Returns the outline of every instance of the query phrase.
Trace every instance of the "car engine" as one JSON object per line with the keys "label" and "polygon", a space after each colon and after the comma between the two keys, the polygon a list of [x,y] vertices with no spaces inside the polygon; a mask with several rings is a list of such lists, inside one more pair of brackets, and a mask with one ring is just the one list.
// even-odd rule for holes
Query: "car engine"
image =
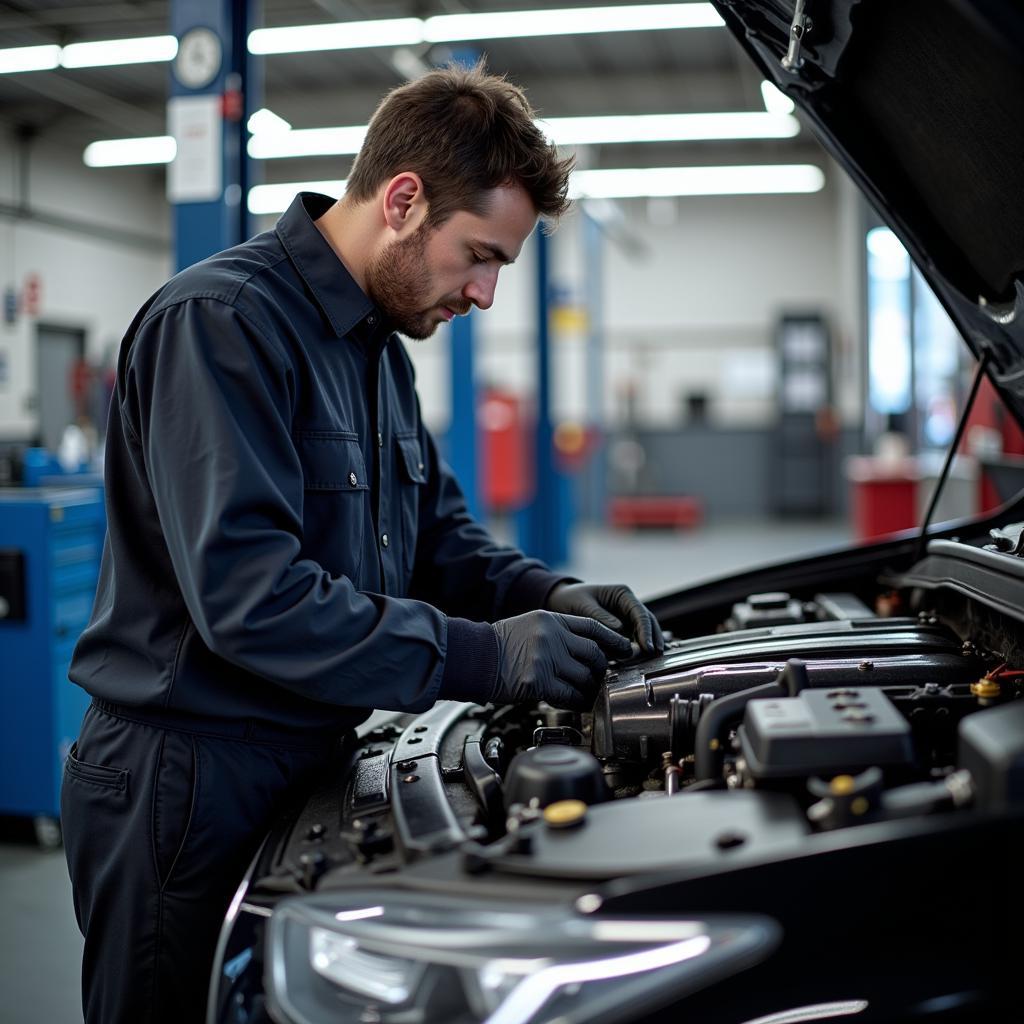
{"label": "car engine", "polygon": [[541,705],[504,707],[442,702],[425,714],[401,718],[370,731],[353,752],[340,802],[336,780],[308,805],[277,867],[305,889],[351,872],[396,870],[430,855],[457,850],[466,874],[494,871],[553,879],[599,880],[663,870],[702,869],[725,857],[794,851],[814,834],[971,808],[999,808],[1021,784],[1024,739],[1024,667],[1016,609],[1024,609],[1024,563],[999,540],[986,546],[939,540],[906,572],[879,575],[858,591],[760,592],[722,608],[715,632],[685,637],[674,619],[663,654],[611,664],[591,712],[579,713]]}

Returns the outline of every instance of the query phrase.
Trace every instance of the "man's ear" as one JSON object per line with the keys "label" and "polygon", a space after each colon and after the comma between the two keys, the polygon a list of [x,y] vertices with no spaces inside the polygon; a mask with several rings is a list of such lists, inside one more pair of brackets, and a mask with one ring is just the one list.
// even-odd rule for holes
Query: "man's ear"
{"label": "man's ear", "polygon": [[385,187],[382,199],[384,220],[395,234],[407,237],[417,230],[425,219],[428,206],[421,178],[415,172],[407,171],[396,175]]}

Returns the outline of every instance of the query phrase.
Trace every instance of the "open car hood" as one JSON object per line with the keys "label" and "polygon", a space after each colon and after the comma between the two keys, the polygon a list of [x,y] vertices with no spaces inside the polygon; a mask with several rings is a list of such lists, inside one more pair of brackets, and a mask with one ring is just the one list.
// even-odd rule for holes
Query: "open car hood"
{"label": "open car hood", "polygon": [[712,0],[728,26],[765,75],[800,107],[828,151],[845,169],[905,246],[978,359],[988,352],[988,374],[1019,421],[1024,418],[1024,5],[1006,0]]}

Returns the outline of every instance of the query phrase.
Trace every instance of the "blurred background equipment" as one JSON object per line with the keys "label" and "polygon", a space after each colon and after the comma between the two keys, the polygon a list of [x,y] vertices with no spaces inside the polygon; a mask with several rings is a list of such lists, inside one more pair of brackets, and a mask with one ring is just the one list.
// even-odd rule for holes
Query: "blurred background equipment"
{"label": "blurred background equipment", "polygon": [[817,314],[785,314],[780,318],[777,329],[778,371],[778,413],[771,478],[774,494],[774,511],[780,515],[825,515],[832,506],[834,450],[837,429],[832,411],[832,364],[831,341],[824,316]]}
{"label": "blurred background equipment", "polygon": [[47,842],[59,834],[59,789],[64,761],[89,701],[87,694],[66,680],[72,649],[91,614],[105,527],[101,491],[94,489],[58,488],[0,489],[0,659],[0,691],[6,709],[0,719],[0,815],[15,815],[34,820],[40,840]]}

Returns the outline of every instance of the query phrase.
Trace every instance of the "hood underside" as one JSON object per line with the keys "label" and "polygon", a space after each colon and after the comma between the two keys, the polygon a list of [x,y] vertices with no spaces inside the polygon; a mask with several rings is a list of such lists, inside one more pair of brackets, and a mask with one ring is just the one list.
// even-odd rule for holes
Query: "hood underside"
{"label": "hood underside", "polygon": [[800,107],[826,147],[898,235],[977,356],[989,352],[989,374],[1011,409],[1024,422],[1024,67],[1024,6],[1010,0],[713,0],[729,27],[762,71]]}

